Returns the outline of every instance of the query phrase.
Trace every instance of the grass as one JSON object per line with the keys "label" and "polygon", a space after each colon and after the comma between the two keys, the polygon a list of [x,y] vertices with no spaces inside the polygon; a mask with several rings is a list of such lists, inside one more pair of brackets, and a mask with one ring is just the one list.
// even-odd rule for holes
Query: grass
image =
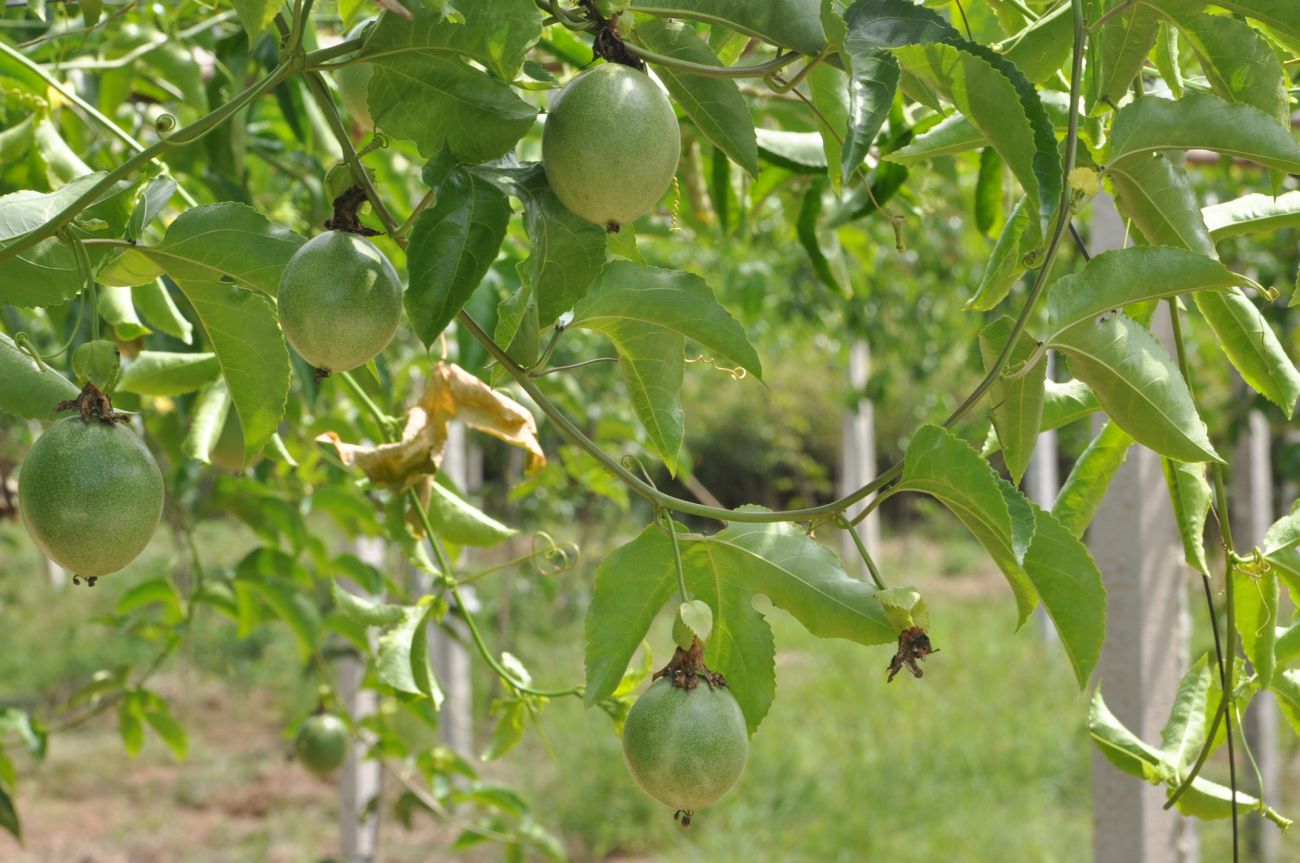
{"label": "grass", "polygon": [[[973,544],[943,528],[915,527],[889,543],[879,559],[890,582],[917,584],[930,601],[937,654],[927,661],[925,678],[883,681],[890,649],[813,638],[778,609],[764,609],[776,635],[778,692],[772,711],[752,740],[748,769],[736,789],[684,832],[665,809],[638,792],[627,775],[609,718],[569,697],[552,702],[515,753],[483,768],[486,777],[520,787],[543,825],[563,838],[574,861],[663,861],[673,863],[744,861],[1076,861],[1091,856],[1091,752],[1084,728],[1086,704],[1058,647],[1038,640],[1032,625],[1014,634],[1014,604],[1004,583]],[[176,766],[153,739],[135,762],[123,754],[111,714],[55,737],[44,766],[23,765],[17,800],[28,830],[26,851],[0,836],[0,859],[17,863],[90,859],[205,862],[322,860],[336,849],[335,790],[285,760],[285,731],[310,701],[315,680],[303,672],[286,632],[266,626],[241,643],[227,622],[201,617],[192,648],[156,681],[191,734],[189,762]],[[100,668],[151,655],[148,646],[93,624],[128,586],[174,565],[167,541],[158,541],[137,566],[91,590],[52,592],[43,582],[38,560],[15,526],[0,529],[0,704],[54,705]],[[549,683],[575,682],[581,676],[582,598],[599,554],[590,549],[582,568],[557,577],[513,576],[510,635],[488,628],[494,646],[524,656],[536,677]],[[383,838],[388,863],[451,858],[444,850],[455,832],[424,818],[412,832],[388,821]],[[252,539],[218,524],[201,537],[217,566],[238,559]],[[1228,825],[1218,822],[1201,825],[1203,860],[1227,859]],[[482,717],[494,685],[477,667],[475,699]],[[663,664],[669,639],[662,624],[651,637]],[[505,582],[494,579],[481,585],[490,604]],[[1291,800],[1297,799],[1296,772],[1285,768]],[[485,848],[467,860],[497,859]],[[1295,745],[1283,749],[1294,764]]]}

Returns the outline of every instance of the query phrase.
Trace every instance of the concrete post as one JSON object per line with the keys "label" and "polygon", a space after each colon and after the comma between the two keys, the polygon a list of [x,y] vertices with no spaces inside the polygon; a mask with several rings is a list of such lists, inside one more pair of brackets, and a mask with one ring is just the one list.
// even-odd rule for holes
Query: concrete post
{"label": "concrete post", "polygon": [[[842,464],[837,493],[842,496],[859,488],[876,477],[874,423],[874,409],[871,401],[861,396],[870,378],[870,351],[866,340],[857,340],[850,346],[849,367],[849,385],[852,392],[859,395],[854,407],[847,412],[842,422]],[[855,528],[872,556],[880,552],[880,529],[878,513],[873,513]],[[866,575],[853,539],[845,532],[841,537],[841,557],[848,571],[862,577]],[[845,514],[851,519],[863,509],[860,503]]]}
{"label": "concrete post", "polygon": [[[1060,488],[1058,461],[1058,439],[1056,429],[1040,432],[1022,483],[1022,487],[1028,498],[1044,510],[1050,511]],[[1054,643],[1058,641],[1057,632],[1044,606],[1040,604],[1035,610],[1035,621],[1040,636],[1045,642]],[[1055,354],[1049,350],[1046,356],[1048,380],[1054,380]]]}
{"label": "concrete post", "polygon": [[[1245,554],[1252,547],[1262,542],[1265,532],[1274,519],[1274,509],[1269,422],[1261,412],[1252,410],[1239,436],[1233,462],[1231,505],[1234,539],[1240,553]],[[1253,700],[1244,718],[1244,729],[1250,749],[1258,765],[1261,783],[1255,788],[1253,770],[1238,771],[1244,789],[1277,807],[1281,789],[1278,746],[1278,707],[1271,692],[1261,692]],[[1277,863],[1281,850],[1281,832],[1259,818],[1244,818],[1249,859],[1258,863]]]}
{"label": "concrete post", "polygon": [[[1089,546],[1103,574],[1108,592],[1107,633],[1096,675],[1111,709],[1130,730],[1146,741],[1158,741],[1187,661],[1187,584],[1180,543],[1162,475],[1160,458],[1149,450],[1135,445],[1112,483],[1088,534]],[[1098,863],[1191,863],[1198,856],[1192,822],[1172,810],[1164,811],[1165,790],[1120,773],[1097,751],[1093,752],[1093,784],[1094,860]],[[1094,199],[1094,221],[1091,245],[1094,253],[1124,245],[1125,229],[1111,199],[1103,195]],[[1161,305],[1155,328],[1157,336],[1168,336],[1167,308]]]}
{"label": "concrete post", "polygon": [[[442,629],[434,627],[430,633],[429,648],[434,666],[435,675],[444,694],[440,715],[440,737],[446,745],[463,755],[470,756],[474,751],[472,696],[470,656],[465,646],[469,633],[456,627],[461,639],[453,637]],[[441,469],[463,493],[469,494],[481,481],[482,473],[481,452],[476,455],[467,444],[464,424],[457,421],[448,425],[448,437]],[[473,588],[461,589],[461,594],[471,611],[476,611]],[[471,552],[467,549],[462,552],[462,563]]]}
{"label": "concrete post", "polygon": [[[377,858],[379,847],[379,810],[370,805],[382,792],[382,775],[380,762],[366,759],[366,754],[373,742],[373,735],[363,732],[350,748],[339,776],[339,790],[340,858],[347,863],[373,863]],[[378,693],[361,687],[366,666],[361,657],[349,655],[340,658],[336,665],[339,700],[356,722],[376,712],[378,706]],[[359,559],[382,570],[386,567],[384,541],[371,537],[360,537],[356,542],[356,553]],[[344,588],[361,595],[362,589],[343,581]]]}

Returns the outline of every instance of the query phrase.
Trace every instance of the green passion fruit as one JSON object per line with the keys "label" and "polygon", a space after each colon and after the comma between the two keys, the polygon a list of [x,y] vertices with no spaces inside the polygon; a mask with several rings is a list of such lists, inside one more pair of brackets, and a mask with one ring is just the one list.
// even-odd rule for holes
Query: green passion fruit
{"label": "green passion fruit", "polygon": [[148,544],[159,522],[163,507],[164,489],[161,472],[144,442],[134,432],[117,423],[71,416],[55,423],[38,438],[23,463],[19,479],[19,508],[27,530],[43,553],[68,571],[89,580],[120,570],[136,558]]}
{"label": "green passion fruit", "polygon": [[337,770],[346,758],[349,742],[348,728],[339,717],[328,713],[321,713],[309,717],[301,726],[295,742],[295,756],[310,770],[319,776],[325,777]]}
{"label": "green passion fruit", "polygon": [[693,689],[679,688],[667,677],[657,680],[633,705],[624,724],[623,749],[626,764],[633,778],[647,794],[675,809],[689,813],[714,803],[731,789],[743,772],[748,748],[747,726],[742,711],[730,690],[701,681]]}
{"label": "green passion fruit", "polygon": [[285,335],[298,353],[311,364],[326,371],[346,371],[364,364],[385,348],[397,330],[402,310],[402,286],[394,267],[377,247],[362,235],[341,231],[328,231],[307,242],[291,257],[282,274],[278,295],[278,316]]}
{"label": "green passion fruit", "polygon": [[543,132],[543,164],[550,187],[567,208],[581,217],[614,230],[648,212],[670,187],[680,155],[680,129],[668,97],[646,74],[619,64],[610,63],[596,66],[578,75],[564,87],[547,114]]}

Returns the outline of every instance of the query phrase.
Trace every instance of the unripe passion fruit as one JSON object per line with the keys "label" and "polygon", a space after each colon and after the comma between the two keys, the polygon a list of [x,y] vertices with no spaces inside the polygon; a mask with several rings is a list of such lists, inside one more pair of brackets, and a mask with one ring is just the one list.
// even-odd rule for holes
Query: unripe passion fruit
{"label": "unripe passion fruit", "polygon": [[672,182],[680,152],[680,129],[671,105],[663,91],[645,74],[623,65],[610,63],[593,67],[574,78],[562,91],[547,114],[543,132],[543,165],[551,188],[568,209],[585,219],[614,229],[645,214],[658,202]]}
{"label": "unripe passion fruit", "polygon": [[341,766],[346,757],[349,740],[347,727],[339,717],[326,713],[310,716],[302,725],[295,742],[295,756],[312,772],[323,777],[328,776]]}
{"label": "unripe passion fruit", "polygon": [[655,682],[635,703],[627,716],[623,733],[623,748],[626,764],[635,781],[649,795],[677,810],[694,811],[716,802],[736,783],[744,768],[748,746],[747,728],[743,714],[736,700],[728,690],[702,681],[691,690],[675,687],[666,676]]}
{"label": "unripe passion fruit", "polygon": [[328,231],[303,244],[288,262],[282,274],[278,295],[278,316],[286,337],[303,358],[318,368],[330,371],[346,371],[364,364],[384,349],[397,330],[402,310],[402,285],[389,260],[368,240],[360,235],[341,231]]}
{"label": "unripe passion fruit", "polygon": [[93,578],[118,571],[136,558],[149,542],[162,514],[164,491],[161,472],[143,441],[126,427],[114,423],[70,417],[56,423],[40,436],[25,458],[19,479],[19,508],[28,531],[43,553],[75,575]]}

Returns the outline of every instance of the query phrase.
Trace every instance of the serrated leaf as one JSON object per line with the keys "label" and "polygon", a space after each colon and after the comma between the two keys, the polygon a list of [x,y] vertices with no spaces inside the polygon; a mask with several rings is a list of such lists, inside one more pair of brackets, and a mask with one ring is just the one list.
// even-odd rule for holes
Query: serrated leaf
{"label": "serrated leaf", "polygon": [[1230,16],[1193,13],[1178,4],[1166,4],[1162,8],[1199,56],[1207,77],[1216,94],[1222,99],[1252,105],[1271,117],[1286,129],[1290,129],[1290,113],[1286,88],[1287,76],[1273,48],[1248,25]]}
{"label": "serrated leaf", "polygon": [[[754,177],[758,172],[758,158],[753,119],[735,81],[731,79],[689,74],[652,63],[656,72],[673,98],[705,137]],[[656,53],[679,60],[710,66],[722,65],[719,58],[695,30],[681,22],[660,19],[643,23],[634,28],[635,38]]]}
{"label": "serrated leaf", "polygon": [[153,397],[172,397],[195,391],[217,379],[220,374],[220,366],[214,353],[178,353],[146,350],[140,352],[124,366],[116,389],[123,391]]}
{"label": "serrated leaf", "polygon": [[698,15],[707,15],[710,19],[726,21],[730,29],[809,55],[816,55],[825,44],[826,38],[822,25],[817,4],[806,0],[771,0],[757,4],[749,0],[637,0],[637,12],[655,14],[655,10],[664,10],[662,14],[688,19]]}
{"label": "serrated leaf", "polygon": [[1181,99],[1184,94],[1184,82],[1179,58],[1180,50],[1178,30],[1167,21],[1160,21],[1154,53],[1154,61],[1161,78],[1169,88],[1175,99]]}
{"label": "serrated leaf", "polygon": [[0,412],[30,419],[52,421],[59,416],[54,410],[55,404],[76,398],[79,390],[73,383],[51,368],[42,369],[33,358],[18,348],[9,336],[0,332]]}
{"label": "serrated leaf", "polygon": [[511,213],[508,197],[495,185],[476,175],[455,169],[438,188],[436,204],[418,217],[410,235],[408,254],[409,286],[404,295],[404,303],[411,325],[426,346],[432,345],[473,293],[488,272],[500,248]]}
{"label": "serrated leaf", "polygon": [[1022,196],[1016,204],[1004,224],[983,271],[975,295],[965,304],[968,310],[989,311],[1005,299],[1014,283],[1025,271],[1025,263],[1020,250],[1023,239],[1030,223],[1030,214],[1026,197]]}
{"label": "serrated leaf", "polygon": [[[864,644],[890,643],[896,639],[871,586],[848,578],[836,557],[791,524],[734,524],[704,540],[682,541],[682,559],[689,591],[712,607],[714,626],[705,655],[706,665],[725,676],[745,715],[751,734],[766,713],[775,693],[772,634],[764,618],[752,605],[753,595],[759,592],[790,613],[815,636],[844,638]],[[671,539],[653,524],[634,540],[611,554],[600,567],[587,623],[587,704],[595,704],[614,692],[655,615],[677,588]]]}
{"label": "serrated leaf", "polygon": [[1300,397],[1300,375],[1275,332],[1249,298],[1239,288],[1225,294],[1198,294],[1194,296],[1195,304],[1215,335],[1221,348],[1247,384],[1279,407],[1288,418],[1292,416],[1296,402]]}
{"label": "serrated leaf", "polygon": [[231,5],[235,10],[248,36],[250,44],[256,41],[258,36],[270,25],[284,5],[285,0],[231,0]]}
{"label": "serrated leaf", "polygon": [[[509,84],[529,47],[541,31],[541,12],[533,3],[520,0],[481,0],[467,7],[464,23],[455,23],[434,12],[419,12],[410,22],[393,15],[384,15],[368,39],[358,59],[374,65],[366,96],[375,124],[392,136],[416,142],[419,152],[428,158],[446,146],[463,163],[477,163],[503,156],[532,126],[538,110],[520,98]],[[490,71],[483,71],[462,60],[462,56],[481,63]]]}
{"label": "serrated leaf", "polygon": [[[1130,86],[1139,73],[1158,36],[1159,15],[1149,6],[1143,3],[1136,3],[1109,16],[1107,21],[1090,37],[1088,47],[1088,105],[1095,112],[1096,103],[1103,102],[1115,105],[1125,96]],[[1109,13],[1121,6],[1125,0],[1102,0],[1093,4],[1094,15]]]}
{"label": "serrated leaf", "polygon": [[883,156],[886,160],[906,166],[941,157],[966,152],[988,144],[984,135],[965,115],[953,114],[914,138],[909,143]]}
{"label": "serrated leaf", "polygon": [[1207,431],[1189,391],[1175,363],[1160,343],[1148,331],[1121,312],[1094,321],[1086,320],[1055,335],[1049,345],[1067,355],[1072,373],[1090,386],[1108,415],[1138,442],[1164,456],[1186,462],[1221,461],[1209,440]]}
{"label": "serrated leaf", "polygon": [[1072,10],[1068,4],[1062,4],[1029,24],[1007,40],[1004,55],[1033,83],[1042,85],[1055,76],[1070,57],[1073,40],[1073,21]]}
{"label": "serrated leaf", "polygon": [[1198,203],[1185,171],[1163,155],[1157,153],[1141,158],[1124,159],[1108,166],[1106,174],[1114,189],[1116,206],[1122,216],[1133,221],[1151,245],[1178,246],[1211,258],[1217,258],[1215,248],[1200,212]]}
{"label": "serrated leaf", "polygon": [[1003,224],[1003,203],[1004,199],[1002,178],[1004,163],[996,151],[991,148],[984,148],[981,152],[975,191],[974,215],[977,229],[982,233],[987,235]]}
{"label": "serrated leaf", "polygon": [[846,41],[851,67],[848,85],[849,101],[848,122],[839,164],[841,181],[847,185],[867,157],[871,147],[890,111],[901,74],[898,60],[885,50],[859,48],[860,41],[850,36]]}
{"label": "serrated leaf", "polygon": [[1296,509],[1274,522],[1267,530],[1261,546],[1266,557],[1295,547],[1300,544],[1300,507]]}
{"label": "serrated leaf", "polygon": [[[1059,383],[1049,379],[1044,381],[1044,395],[1042,416],[1039,431],[1057,429],[1086,417],[1100,410],[1095,396],[1084,382],[1073,379]],[[986,456],[1001,449],[995,430],[990,428],[982,452]]]}
{"label": "serrated leaf", "polygon": [[1116,112],[1105,160],[1112,166],[1155,152],[1168,150],[1207,149],[1228,155],[1251,160],[1265,167],[1286,172],[1300,172],[1300,142],[1267,115],[1250,105],[1226,102],[1211,94],[1190,94],[1177,102],[1155,97],[1135,100]]}
{"label": "serrated leaf", "polygon": [[[976,451],[941,427],[929,425],[921,428],[913,436],[906,450],[903,475],[896,489],[928,494],[939,500],[966,526],[999,566],[1015,594],[1021,624],[1028,618],[1037,601],[1036,593],[1021,564],[1031,543],[1036,520],[1025,500],[1005,497],[997,476],[988,463]],[[1018,512],[1012,513],[1010,502],[1016,502]]]}
{"label": "serrated leaf", "polygon": [[1205,551],[1204,531],[1211,502],[1211,490],[1205,475],[1205,463],[1190,464],[1162,458],[1162,468],[1184,550],[1184,556],[1187,563],[1208,577],[1210,573]]}
{"label": "serrated leaf", "polygon": [[1238,565],[1233,568],[1233,587],[1236,604],[1235,624],[1246,656],[1250,661],[1262,687],[1270,687],[1274,675],[1276,631],[1278,622],[1279,587],[1276,573],[1270,568],[1261,573],[1251,572]]}
{"label": "serrated leaf", "polygon": [[1207,697],[1214,673],[1208,661],[1208,654],[1203,654],[1187,671],[1180,682],[1177,694],[1169,717],[1161,733],[1161,748],[1173,767],[1175,777],[1181,781],[1196,760],[1208,734],[1206,719]]}
{"label": "serrated leaf", "polygon": [[[1020,375],[1012,378],[1005,373],[999,377],[990,390],[992,421],[1000,442],[1005,462],[1014,482],[1018,484],[1029,464],[1041,425],[1047,365],[1043,357],[1038,355],[1038,343],[1022,330],[1010,354],[1006,369]],[[980,331],[979,342],[985,368],[989,368],[1007,343],[1013,324],[1012,318],[1003,316]],[[1032,357],[1036,359],[1035,366],[1021,375],[1022,367]]]}
{"label": "serrated leaf", "polygon": [[428,661],[427,627],[435,611],[435,606],[406,606],[398,623],[380,636],[376,659],[376,670],[381,680],[398,691],[427,696],[439,704],[443,696],[433,677]]}
{"label": "serrated leaf", "polygon": [[761,363],[740,326],[719,303],[704,280],[690,273],[638,266],[624,260],[607,263],[586,297],[576,306],[570,326],[600,331],[618,348],[625,381],[635,410],[668,467],[675,472],[677,455],[684,435],[680,390],[684,372],[685,338],[689,338],[719,359],[732,363],[761,379]]}
{"label": "serrated leaf", "polygon": [[187,457],[206,464],[211,464],[211,455],[217,445],[228,418],[231,401],[229,392],[224,381],[219,379],[204,387],[194,404],[190,426],[182,443],[182,453]]}
{"label": "serrated leaf", "polygon": [[1215,0],[1217,5],[1255,21],[1276,41],[1294,54],[1300,53],[1300,9],[1290,0]]}
{"label": "serrated leaf", "polygon": [[1103,252],[1093,257],[1081,271],[1058,279],[1049,287],[1047,304],[1050,330],[1052,338],[1077,325],[1090,323],[1099,317],[1130,304],[1197,291],[1230,289],[1241,279],[1214,259],[1181,248],[1154,246],[1135,246]]}
{"label": "serrated leaf", "polygon": [[[848,79],[844,72],[826,63],[815,65],[808,77],[808,86],[816,116],[831,187],[838,194],[842,192],[844,186],[841,167],[844,133],[849,124],[849,108]],[[715,200],[722,196],[715,193]],[[719,213],[719,221],[724,221]]]}
{"label": "serrated leaf", "polygon": [[1052,507],[1052,513],[1074,536],[1081,537],[1098,510],[1110,483],[1125,460],[1134,440],[1113,421],[1109,419],[1077,460],[1062,486]]}

